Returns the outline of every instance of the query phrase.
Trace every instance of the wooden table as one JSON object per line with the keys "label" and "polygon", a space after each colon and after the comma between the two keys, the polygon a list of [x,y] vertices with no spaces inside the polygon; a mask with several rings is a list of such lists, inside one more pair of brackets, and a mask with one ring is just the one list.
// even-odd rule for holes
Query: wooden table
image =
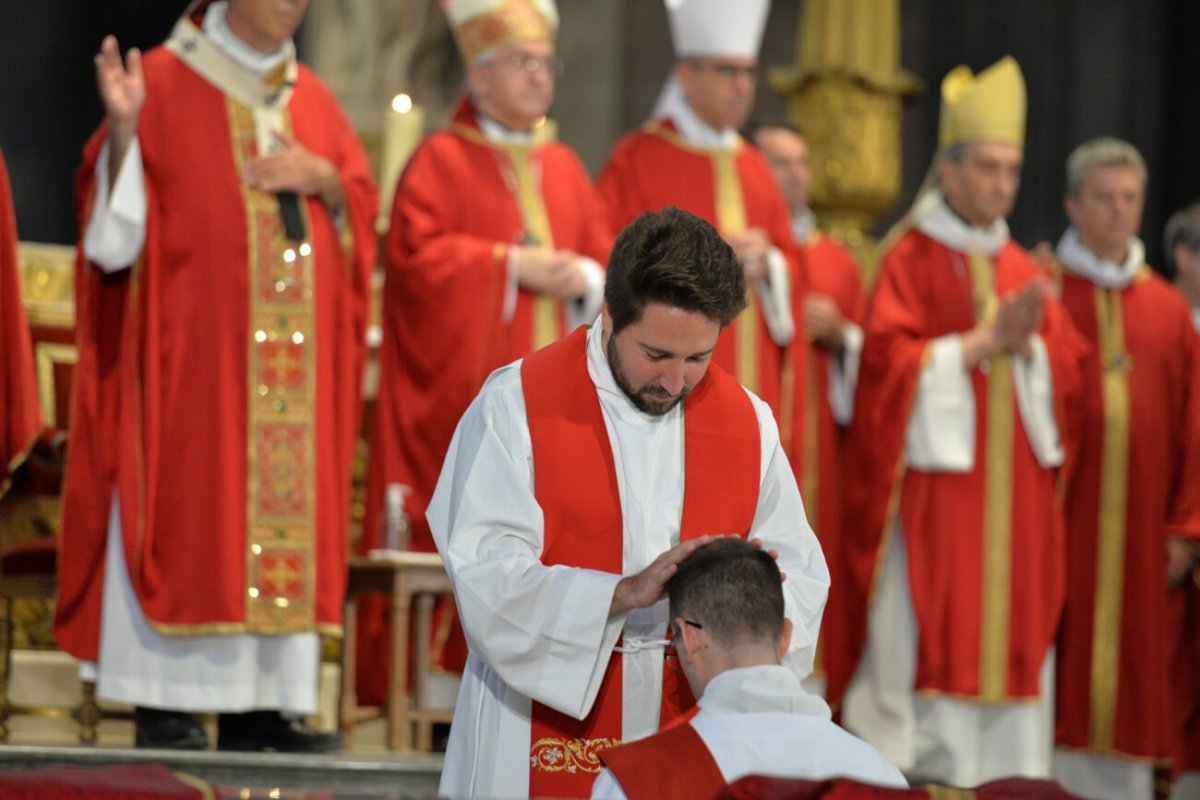
{"label": "wooden table", "polygon": [[[342,658],[342,692],[339,727],[348,745],[352,741],[354,724],[379,715],[358,708],[355,688],[357,595],[364,592],[383,592],[391,595],[391,643],[386,710],[388,747],[392,750],[407,750],[413,748],[413,727],[416,731],[416,749],[427,752],[432,749],[432,726],[434,722],[451,722],[452,711],[433,711],[427,707],[427,676],[431,661],[430,646],[432,612],[436,595],[452,593],[452,587],[437,553],[395,552],[384,558],[355,557],[350,559]],[[411,611],[415,600],[416,620],[413,692],[409,694],[409,648]]]}

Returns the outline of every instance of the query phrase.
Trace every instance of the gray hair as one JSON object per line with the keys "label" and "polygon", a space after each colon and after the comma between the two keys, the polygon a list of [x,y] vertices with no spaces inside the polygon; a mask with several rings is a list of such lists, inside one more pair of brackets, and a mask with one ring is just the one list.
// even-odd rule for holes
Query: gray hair
{"label": "gray hair", "polygon": [[1174,256],[1176,247],[1181,245],[1193,253],[1200,254],[1200,202],[1196,202],[1172,215],[1166,225],[1164,237],[1164,257],[1171,269],[1178,269]]}
{"label": "gray hair", "polygon": [[1087,141],[1076,148],[1067,159],[1066,170],[1066,187],[1068,196],[1077,197],[1087,171],[1093,167],[1122,165],[1133,167],[1139,174],[1144,189],[1147,181],[1147,172],[1143,158],[1137,149],[1128,142],[1112,137],[1102,137]]}
{"label": "gray hair", "polygon": [[958,164],[960,165],[967,150],[972,143],[971,142],[961,141],[952,144],[940,150],[938,155],[940,159]]}

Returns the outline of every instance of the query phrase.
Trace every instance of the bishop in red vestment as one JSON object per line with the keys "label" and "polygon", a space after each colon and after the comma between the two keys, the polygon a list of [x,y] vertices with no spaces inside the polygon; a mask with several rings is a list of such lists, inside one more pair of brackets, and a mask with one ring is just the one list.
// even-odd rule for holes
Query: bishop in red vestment
{"label": "bishop in red vestment", "polygon": [[[56,634],[59,645],[80,659],[99,662],[99,694],[162,709],[237,711],[315,706],[315,680],[296,695],[255,661],[219,675],[217,661],[160,662],[156,656],[185,649],[193,636],[213,647],[286,648],[291,636],[340,633],[345,593],[351,463],[358,422],[368,279],[373,262],[377,192],[361,145],[330,91],[295,58],[290,38],[304,5],[279,8],[253,0],[197,8],[180,20],[165,46],[122,63],[114,38],[106,39],[96,65],[108,119],[87,145],[77,189],[84,235],[76,280],[79,354],[64,501]],[[123,586],[132,589],[133,607],[119,606]],[[117,621],[138,645],[118,643]],[[271,671],[295,668],[296,660],[285,656]],[[203,744],[191,728],[182,747]],[[306,643],[304,664],[319,655]],[[131,672],[108,679],[116,664]],[[229,684],[246,681],[245,694]]]}
{"label": "bishop in red vestment", "polygon": [[[544,118],[553,96],[557,60],[553,42],[557,21],[553,8],[524,2],[464,11],[460,5],[447,6],[468,65],[469,93],[460,100],[450,125],[425,139],[400,178],[387,239],[383,342],[380,355],[380,386],[371,445],[363,550],[384,546],[382,514],[389,484],[406,486],[412,550],[434,551],[424,513],[458,420],[491,371],[555,340],[577,325],[593,322],[600,309],[603,268],[612,239],[606,217],[580,159],[569,146],[541,138],[534,126]],[[359,696],[367,702],[383,702],[386,671],[378,667],[386,649],[385,605],[373,597],[361,607]],[[436,643],[444,667],[460,673],[466,654],[461,636],[443,614]]]}
{"label": "bishop in red vestment", "polygon": [[[1077,388],[1080,342],[1062,308],[1049,297],[1039,267],[1010,239],[1005,221],[1019,183],[1024,127],[1024,83],[1015,61],[1007,58],[977,76],[961,66],[945,78],[937,187],[923,190],[894,244],[886,250],[866,318],[864,347],[850,449],[855,478],[850,487],[845,543],[855,599],[839,624],[848,624],[846,643],[861,642],[868,603],[872,605],[863,659],[843,703],[843,721],[906,770],[954,785],[975,785],[1003,775],[1045,776],[1050,769],[1048,658],[1062,608],[1064,558],[1062,521],[1056,493],[1068,428],[1067,403]],[[849,675],[830,675],[830,698],[838,699]]]}

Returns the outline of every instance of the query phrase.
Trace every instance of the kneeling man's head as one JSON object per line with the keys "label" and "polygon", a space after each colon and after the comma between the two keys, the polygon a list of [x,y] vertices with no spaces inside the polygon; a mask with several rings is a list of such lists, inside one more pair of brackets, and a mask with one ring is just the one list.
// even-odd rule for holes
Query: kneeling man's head
{"label": "kneeling man's head", "polygon": [[730,669],[780,663],[791,639],[792,624],[785,618],[781,574],[774,558],[762,549],[740,538],[724,537],[706,544],[680,563],[667,587],[672,639],[680,664],[696,697],[700,697],[711,678]]}

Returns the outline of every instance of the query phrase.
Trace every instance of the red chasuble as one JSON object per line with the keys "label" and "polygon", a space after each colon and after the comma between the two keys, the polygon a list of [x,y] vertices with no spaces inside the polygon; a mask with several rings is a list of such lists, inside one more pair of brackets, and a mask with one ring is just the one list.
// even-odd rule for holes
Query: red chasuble
{"label": "red chasuble", "polygon": [[[283,122],[300,143],[335,164],[347,199],[341,228],[315,195],[300,203],[308,234],[302,245],[285,239],[276,198],[250,189],[241,179],[241,164],[258,154],[252,110],[216,88],[164,47],[145,55],[146,99],[138,127],[148,204],[146,242],[133,267],[108,277],[81,256],[76,277],[79,356],[64,495],[56,634],[59,645],[81,660],[97,657],[109,503],[119,488],[127,571],[149,624],[164,634],[340,632],[345,585],[351,463],[358,422],[368,280],[375,253],[373,225],[378,199],[363,150],[330,91],[300,65]],[[95,163],[107,133],[102,127],[87,145],[78,187],[81,226],[86,226],[91,209]]]}
{"label": "red chasuble", "polygon": [[[846,430],[835,420],[829,398],[831,357],[828,351],[810,341],[805,380],[806,407],[797,409],[795,425],[805,425],[801,451],[790,453],[793,464],[799,464],[803,479],[801,490],[809,522],[820,541],[831,573],[830,592],[824,619],[834,619],[840,614],[843,602],[840,566],[842,551],[840,544],[843,508],[842,477]],[[847,250],[824,233],[814,230],[804,245],[809,278],[809,294],[831,297],[846,321],[861,325],[865,300],[859,268]],[[814,673],[821,674],[826,671],[825,661],[845,651],[840,648],[819,647]],[[798,329],[803,330],[803,302],[795,310]],[[825,623],[825,631],[832,630],[837,624]],[[845,671],[844,667],[833,665],[833,671]]]}
{"label": "red chasuble", "polygon": [[1056,739],[1061,746],[1158,760],[1171,755],[1172,707],[1179,699],[1168,672],[1173,620],[1166,585],[1164,547],[1167,536],[1200,539],[1200,342],[1194,334],[1189,306],[1174,288],[1146,268],[1124,289],[1108,290],[1070,273],[1064,275],[1062,301],[1092,350],[1083,363],[1082,433],[1077,442],[1065,498],[1067,530],[1067,599],[1057,652]]}
{"label": "red chasuble", "polygon": [[601,752],[601,759],[617,780],[629,800],[694,800],[698,798],[713,798],[727,784],[711,752],[700,736],[689,723],[672,727],[652,737]]}
{"label": "red chasuble", "polygon": [[[669,121],[652,122],[623,138],[617,145],[596,184],[608,208],[613,229],[620,230],[640,213],[674,205],[711,222],[724,236],[755,227],[762,228],[788,261],[794,312],[804,294],[808,278],[803,254],[792,239],[788,209],[766,162],[758,151],[740,140],[733,150],[707,150],[688,144]],[[779,422],[781,443],[789,456],[800,450],[804,427],[793,424],[804,408],[807,348],[803,346],[802,318],[796,318],[797,333],[793,345],[782,349],[772,341],[755,292],[751,292],[751,307],[722,331],[712,360],[769,404]],[[798,479],[802,479],[802,464],[793,460],[792,467]]]}
{"label": "red chasuble", "polygon": [[[430,135],[415,152],[400,179],[387,238],[383,344],[380,351],[380,384],[370,454],[362,552],[381,545],[381,515],[387,483],[399,483],[413,489],[405,503],[412,527],[411,549],[424,552],[436,551],[424,516],[457,422],[492,371],[567,333],[563,304],[520,288],[511,321],[501,317],[508,279],[507,246],[538,241],[549,247],[571,250],[605,265],[612,240],[604,213],[585,169],[572,149],[552,141],[529,148],[495,145],[482,138],[472,107],[464,99],[449,128]],[[358,694],[363,703],[381,703],[386,695],[386,603],[373,596],[361,604]],[[460,633],[446,641],[447,619],[442,619],[443,664],[460,673],[467,653]],[[549,303],[554,327],[546,334],[535,327],[541,303]],[[538,205],[550,231],[535,235],[537,209],[526,208],[530,200]],[[532,179],[533,196],[521,201],[521,181]],[[527,173],[515,167],[522,160],[533,168]]]}
{"label": "red chasuble", "polygon": [[[918,627],[916,690],[985,702],[1003,702],[1038,696],[1038,673],[1054,637],[1062,606],[1065,567],[1061,510],[1056,497],[1058,471],[1039,466],[1026,436],[1011,386],[997,392],[992,381],[1010,378],[1005,357],[970,372],[976,411],[975,465],[967,474],[904,469],[901,454],[919,376],[932,339],[969,330],[977,324],[969,256],[953,251],[916,229],[909,229],[885,256],[865,322],[865,342],[848,454],[855,476],[847,487],[847,514],[844,531],[848,604],[834,626],[845,626],[824,643],[848,648],[844,664],[852,671],[865,641],[868,607],[877,565],[898,509],[908,555],[908,580]],[[1059,303],[1047,302],[1040,332],[1048,350],[1059,431],[1069,440],[1068,400],[1078,394],[1078,359],[1085,347]],[[1036,279],[1041,274],[1022,248],[1008,241],[980,274],[999,298]],[[829,701],[838,703],[852,672],[829,674]]]}
{"label": "red chasuble", "polygon": [[[522,363],[522,381],[533,450],[535,495],[544,517],[543,562],[623,574],[623,526],[616,472],[599,399],[587,370],[585,330],[580,329],[563,341],[528,356]],[[758,502],[761,449],[757,418],[748,395],[728,374],[714,365],[684,402],[684,496],[680,540],[731,532],[748,536]],[[621,655],[613,653],[591,712],[581,721],[534,702],[531,726],[530,797],[587,797],[600,766],[598,752],[621,742],[622,690]],[[664,669],[660,728],[695,703],[682,674]]]}
{"label": "red chasuble", "polygon": [[1175,639],[1172,651],[1172,722],[1176,739],[1173,755],[1173,773],[1200,772],[1200,670],[1196,669],[1200,661],[1200,568],[1195,568],[1176,591],[1179,596],[1175,598],[1176,612]]}
{"label": "red chasuble", "polygon": [[30,333],[27,325],[18,273],[16,221],[12,205],[8,175],[2,155],[0,155],[0,498],[7,492],[12,473],[24,460],[43,425],[35,378]]}

